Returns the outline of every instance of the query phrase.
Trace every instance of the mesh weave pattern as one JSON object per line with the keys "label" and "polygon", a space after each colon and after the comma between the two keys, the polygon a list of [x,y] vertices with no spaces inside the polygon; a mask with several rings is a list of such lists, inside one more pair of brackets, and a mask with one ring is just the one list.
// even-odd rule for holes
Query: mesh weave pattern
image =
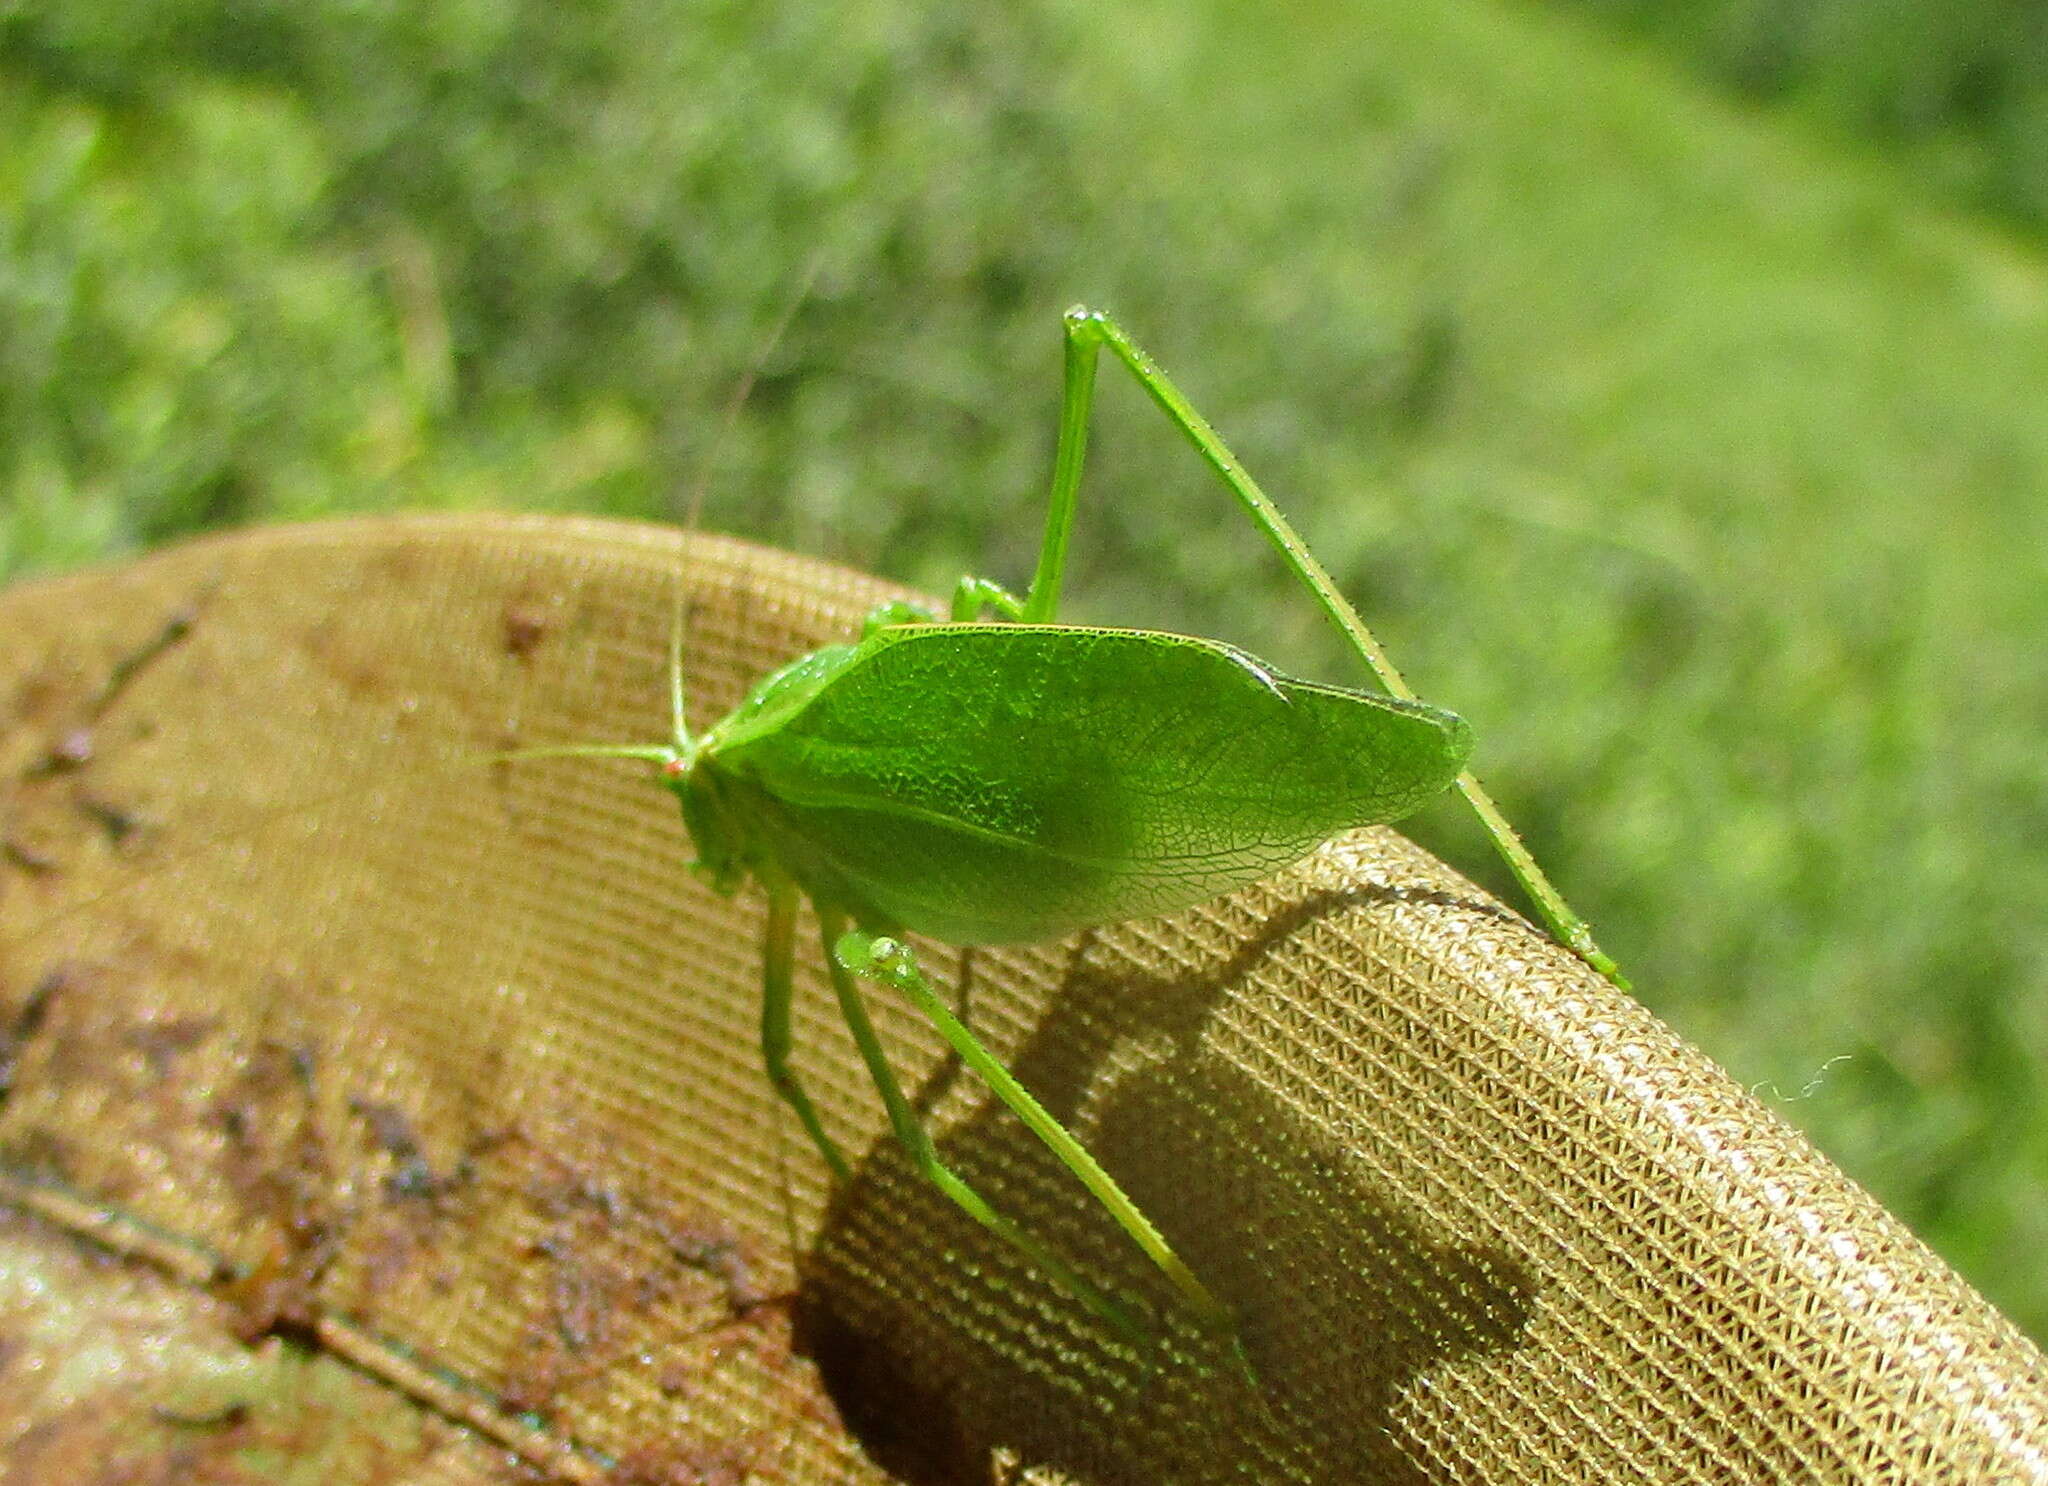
{"label": "mesh weave pattern", "polygon": [[[508,746],[663,738],[671,594],[687,590],[689,705],[701,725],[774,664],[848,630],[890,591],[866,578],[727,541],[584,521],[480,517],[344,523],[246,533],[0,596],[0,990],[15,1064],[0,1139],[10,1171],[114,1207],[240,1266],[218,1296],[245,1332],[338,1315],[535,1417],[625,1479],[731,1481],[1387,1482],[2048,1480],[2048,1376],[2030,1344],[1867,1197],[1670,1031],[1456,875],[1388,831],[1345,837],[1279,878],[1199,910],[1020,952],[925,952],[989,1046],[1101,1157],[1242,1321],[1254,1392],[1063,1169],[946,1058],[936,1034],[877,992],[876,1020],[949,1161],[1097,1281],[1150,1307],[1155,1344],[1122,1343],[908,1171],[817,972],[814,934],[800,947],[798,1064],[858,1171],[838,1194],[757,1071],[759,900],[719,898],[693,877],[674,804],[631,762],[477,762]],[[474,1451],[423,1464],[405,1479],[479,1479]]]}

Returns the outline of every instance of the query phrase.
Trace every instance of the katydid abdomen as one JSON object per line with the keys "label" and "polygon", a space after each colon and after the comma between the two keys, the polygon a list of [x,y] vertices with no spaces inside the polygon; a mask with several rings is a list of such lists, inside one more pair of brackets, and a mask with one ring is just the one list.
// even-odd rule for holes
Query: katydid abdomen
{"label": "katydid abdomen", "polygon": [[1045,941],[1091,925],[1178,911],[1272,874],[1343,830],[1400,819],[1450,786],[1471,748],[1470,729],[1452,713],[1383,695],[1294,680],[1224,643],[1136,630],[992,624],[885,627],[826,665],[769,681],[732,730],[712,729],[693,761],[694,787],[719,790],[736,829],[754,834],[744,855],[775,862],[813,898],[838,903],[869,928],[905,930],[960,944]]}

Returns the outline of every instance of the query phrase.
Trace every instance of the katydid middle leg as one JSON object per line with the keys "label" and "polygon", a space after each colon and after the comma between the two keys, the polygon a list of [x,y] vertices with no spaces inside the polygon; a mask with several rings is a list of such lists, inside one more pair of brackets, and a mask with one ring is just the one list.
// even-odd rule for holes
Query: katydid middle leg
{"label": "katydid middle leg", "polygon": [[[845,934],[844,916],[821,909],[819,916],[826,963],[843,1015],[884,1104],[895,1137],[917,1171],[978,1222],[1012,1246],[1130,1341],[1142,1340],[1146,1332],[1129,1309],[1089,1281],[1016,1222],[997,1210],[979,1191],[940,1159],[930,1136],[890,1066],[849,966],[841,958],[837,948],[851,939],[865,943],[867,936]],[[963,1027],[958,1028],[975,1053],[970,1057],[960,1042],[953,1043],[970,1065],[986,1076],[983,1063],[1001,1067]],[[940,1030],[953,1040],[946,1023],[958,1025],[935,994],[930,1000],[941,1012]],[[1228,1314],[1211,1298],[1207,1304],[1228,1321]],[[1031,1100],[1032,1106],[1048,1123],[1051,1118]],[[852,963],[869,973],[861,958]]]}
{"label": "katydid middle leg", "polygon": [[[858,932],[827,939],[827,958],[838,977],[853,972],[899,991],[935,1026],[960,1057],[1081,1182],[1181,1293],[1192,1309],[1213,1331],[1234,1336],[1235,1324],[1231,1311],[1200,1282],[1156,1227],[1112,1176],[966,1027],[927,982],[910,949],[899,941]],[[1019,1240],[1006,1219],[999,1225],[965,1201],[963,1205],[1043,1265],[1048,1257],[1036,1240]],[[918,1125],[913,1136],[897,1131],[920,1165],[930,1160],[929,1138]],[[1053,1260],[1049,1271],[1058,1277],[1067,1267]],[[849,979],[844,995],[858,996]],[[848,1009],[849,1024],[855,1024],[855,1010]],[[886,1071],[875,1074],[879,1085]]]}

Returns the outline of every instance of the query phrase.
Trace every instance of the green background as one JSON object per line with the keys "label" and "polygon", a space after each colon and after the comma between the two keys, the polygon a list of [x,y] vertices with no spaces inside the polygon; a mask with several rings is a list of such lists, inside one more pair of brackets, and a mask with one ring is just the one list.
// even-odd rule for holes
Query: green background
{"label": "green background", "polygon": [[[941,590],[966,568],[1022,583],[1034,549],[1058,392],[1058,311],[1077,299],[1111,309],[1157,354],[1281,500],[1426,694],[1474,720],[1489,783],[1655,1010],[1779,1106],[2036,1336],[2048,1335],[2048,748],[2048,428],[2038,406],[2048,379],[2048,107],[2041,39],[2020,7],[1462,0],[1260,8],[1215,3],[437,3],[0,2],[0,574],[89,561],[208,526],[395,506],[493,506],[683,516],[701,484],[703,522]],[[1193,628],[1250,643],[1291,669],[1346,676],[1309,610],[1148,405],[1108,377],[1069,617]],[[720,413],[813,263],[818,272],[714,461]],[[1440,805],[1416,833],[1500,886],[1469,823]]]}

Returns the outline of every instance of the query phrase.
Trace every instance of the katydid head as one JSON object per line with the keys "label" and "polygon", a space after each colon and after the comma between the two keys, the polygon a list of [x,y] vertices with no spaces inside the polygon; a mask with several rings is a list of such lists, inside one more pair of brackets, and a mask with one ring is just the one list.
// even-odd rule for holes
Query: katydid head
{"label": "katydid head", "polygon": [[715,772],[698,766],[698,749],[695,745],[661,768],[662,781],[679,799],[684,822],[698,855],[690,869],[722,895],[735,894],[749,877],[743,825],[723,798]]}
{"label": "katydid head", "polygon": [[[692,737],[686,721],[686,692],[682,662],[690,609],[680,580],[674,587],[668,658],[670,691],[671,739],[668,749],[643,755],[656,759],[659,779],[681,802],[685,824],[700,855],[690,868],[724,894],[735,892],[745,879],[746,871],[737,838],[708,781],[698,777],[698,761],[711,736]],[[706,495],[718,468],[720,453],[731,436],[758,377],[807,299],[824,262],[824,249],[814,251],[802,270],[798,285],[746,369],[732,389],[710,445],[692,482],[681,527],[687,535],[697,531]]]}

